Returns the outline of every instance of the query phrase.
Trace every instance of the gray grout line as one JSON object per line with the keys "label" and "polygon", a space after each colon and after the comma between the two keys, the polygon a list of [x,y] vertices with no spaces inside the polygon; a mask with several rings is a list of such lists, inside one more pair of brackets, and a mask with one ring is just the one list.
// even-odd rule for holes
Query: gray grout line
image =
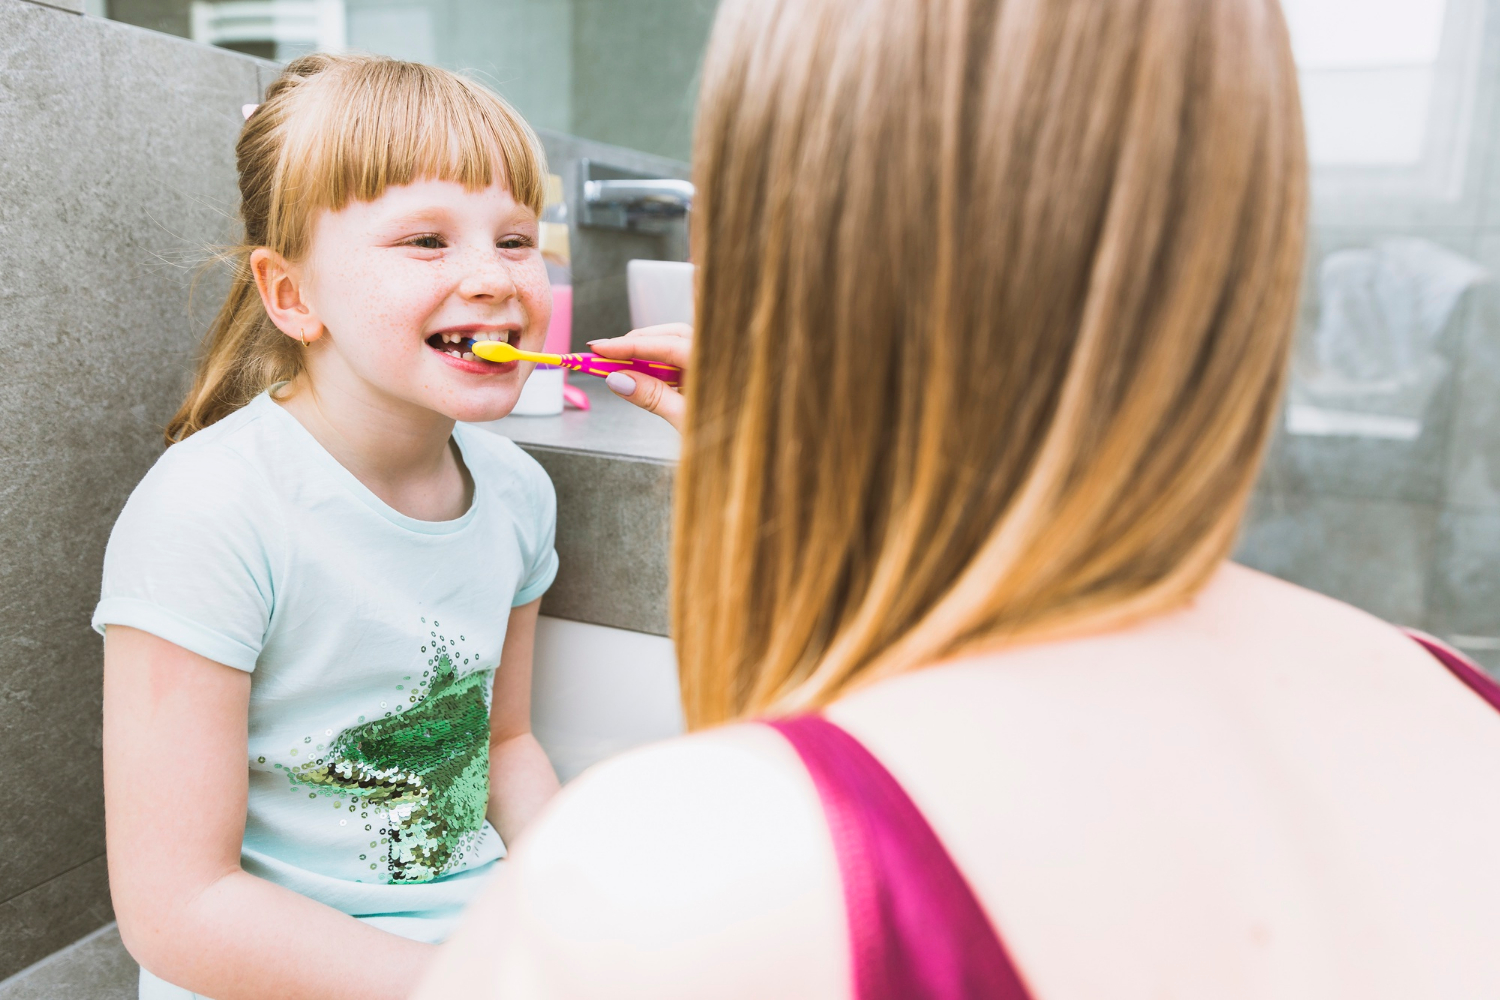
{"label": "gray grout line", "polygon": [[20,2],[24,2],[78,16],[84,16],[84,12],[71,6],[65,6],[60,3],[48,2],[48,0],[20,0]]}
{"label": "gray grout line", "polygon": [[79,863],[44,879],[40,882],[20,890],[11,896],[0,900],[0,905],[6,904],[71,873],[101,858],[107,856],[105,852],[86,859]]}
{"label": "gray grout line", "polygon": [[36,972],[55,961],[61,960],[70,953],[116,928],[117,924],[114,920],[105,925],[59,950],[48,955],[0,982],[0,991],[4,991],[9,986],[15,984],[24,977]]}

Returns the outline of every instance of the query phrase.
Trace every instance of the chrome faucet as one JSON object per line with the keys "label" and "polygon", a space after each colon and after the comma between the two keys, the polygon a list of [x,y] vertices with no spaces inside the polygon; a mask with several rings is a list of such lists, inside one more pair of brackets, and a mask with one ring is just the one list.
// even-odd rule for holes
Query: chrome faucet
{"label": "chrome faucet", "polygon": [[660,233],[689,212],[694,194],[694,186],[687,180],[655,177],[585,159],[579,162],[579,176],[583,185],[579,225],[600,228],[626,229]]}

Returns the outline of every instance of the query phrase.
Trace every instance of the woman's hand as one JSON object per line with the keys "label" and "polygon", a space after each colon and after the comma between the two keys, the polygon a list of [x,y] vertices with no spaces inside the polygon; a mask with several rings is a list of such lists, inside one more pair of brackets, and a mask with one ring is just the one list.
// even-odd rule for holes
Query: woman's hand
{"label": "woman's hand", "polygon": [[[685,375],[689,367],[693,333],[692,327],[682,323],[672,323],[636,329],[621,337],[591,341],[588,346],[596,355],[613,360],[627,360],[636,358],[673,365],[684,370]],[[609,375],[605,380],[607,386],[618,395],[642,408],[661,416],[681,433],[686,403],[680,392],[653,377],[636,373],[617,372]]]}

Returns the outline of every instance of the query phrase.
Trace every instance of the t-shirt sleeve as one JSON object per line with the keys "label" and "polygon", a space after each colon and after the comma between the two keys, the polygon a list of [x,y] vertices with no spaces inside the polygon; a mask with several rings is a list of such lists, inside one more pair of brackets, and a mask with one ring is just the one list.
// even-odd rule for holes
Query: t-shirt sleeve
{"label": "t-shirt sleeve", "polygon": [[520,584],[512,601],[513,608],[525,605],[541,597],[554,581],[558,568],[558,558],[555,548],[556,506],[555,489],[547,473],[534,459],[516,446],[516,451],[522,460],[523,487],[530,511],[529,523],[521,526],[523,565]]}
{"label": "t-shirt sleeve", "polygon": [[132,494],[113,529],[106,549],[101,596],[91,624],[102,633],[111,623],[141,629],[206,658],[246,671],[254,671],[274,609],[273,567],[278,560],[279,512],[268,487],[257,479],[249,465],[234,454],[175,453],[168,451]]}

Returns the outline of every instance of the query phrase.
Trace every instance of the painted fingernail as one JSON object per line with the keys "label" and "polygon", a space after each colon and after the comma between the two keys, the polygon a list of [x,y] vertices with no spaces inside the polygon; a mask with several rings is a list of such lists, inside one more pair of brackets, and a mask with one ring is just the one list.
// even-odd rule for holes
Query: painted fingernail
{"label": "painted fingernail", "polygon": [[614,338],[601,338],[599,339],[591,340],[586,342],[586,346],[592,347],[598,344],[602,343],[606,340]]}
{"label": "painted fingernail", "polygon": [[618,395],[629,397],[636,391],[637,383],[630,375],[616,371],[607,375],[605,379],[606,386]]}

